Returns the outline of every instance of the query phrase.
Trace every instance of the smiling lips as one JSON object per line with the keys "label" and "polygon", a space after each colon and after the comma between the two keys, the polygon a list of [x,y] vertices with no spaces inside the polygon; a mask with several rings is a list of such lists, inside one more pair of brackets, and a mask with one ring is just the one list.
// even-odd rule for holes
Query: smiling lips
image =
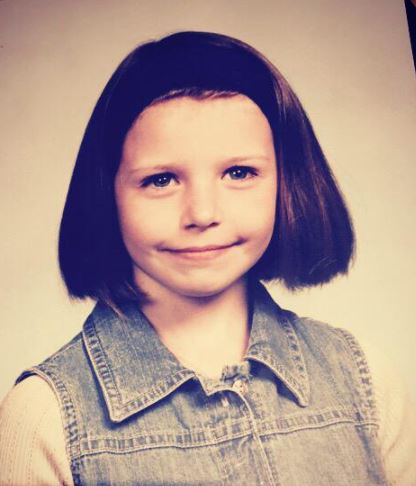
{"label": "smiling lips", "polygon": [[241,244],[241,241],[239,241],[234,243],[226,245],[210,245],[198,247],[189,247],[178,249],[172,249],[168,248],[163,250],[177,256],[192,260],[199,259],[209,259],[214,258],[226,252],[230,248],[237,245]]}

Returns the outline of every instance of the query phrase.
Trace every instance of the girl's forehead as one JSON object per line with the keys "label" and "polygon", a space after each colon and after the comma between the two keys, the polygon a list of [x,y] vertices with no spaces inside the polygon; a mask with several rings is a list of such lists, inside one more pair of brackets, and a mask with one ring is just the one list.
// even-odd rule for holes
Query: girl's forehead
{"label": "girl's forehead", "polygon": [[138,122],[146,118],[159,117],[175,117],[177,121],[187,121],[196,117],[196,115],[205,117],[218,115],[235,116],[239,114],[246,114],[250,112],[263,115],[259,107],[249,98],[242,94],[237,94],[230,96],[212,96],[205,98],[186,96],[180,96],[165,100],[159,101],[150,105],[141,112],[135,121]]}
{"label": "girl's forehead", "polygon": [[145,109],[136,120],[127,135],[123,149],[123,158],[136,158],[141,155],[163,153],[168,152],[179,156],[189,154],[197,155],[203,150],[206,155],[219,153],[230,157],[251,152],[263,152],[269,149],[273,136],[267,119],[257,105],[247,97],[243,95],[200,99],[188,97],[181,97],[159,102]]}
{"label": "girl's forehead", "polygon": [[270,126],[267,119],[257,105],[250,99],[243,95],[220,97],[204,99],[198,99],[190,97],[180,97],[162,101],[148,107],[138,116],[126,136],[134,138],[141,136],[152,134],[159,137],[172,135],[176,138],[195,131],[199,138],[216,135],[226,132],[229,137],[245,131],[250,132],[255,128],[265,131],[270,131]]}

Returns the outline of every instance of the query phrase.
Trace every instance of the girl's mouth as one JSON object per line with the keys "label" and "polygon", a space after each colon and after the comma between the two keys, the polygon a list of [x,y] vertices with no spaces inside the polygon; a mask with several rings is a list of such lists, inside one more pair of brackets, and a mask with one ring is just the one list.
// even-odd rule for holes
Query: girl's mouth
{"label": "girl's mouth", "polygon": [[229,249],[242,243],[241,241],[240,241],[229,244],[221,245],[214,245],[196,246],[173,249],[168,248],[162,250],[172,254],[179,257],[192,260],[206,260],[210,259],[215,258],[227,252]]}

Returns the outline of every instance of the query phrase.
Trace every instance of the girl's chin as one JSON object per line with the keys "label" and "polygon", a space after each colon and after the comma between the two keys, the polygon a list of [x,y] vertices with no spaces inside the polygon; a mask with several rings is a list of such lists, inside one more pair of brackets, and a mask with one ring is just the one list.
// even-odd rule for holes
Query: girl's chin
{"label": "girl's chin", "polygon": [[209,282],[204,282],[203,284],[197,285],[187,286],[180,289],[172,289],[175,293],[179,294],[184,297],[191,298],[198,298],[202,299],[207,298],[213,298],[220,295],[234,287],[239,285],[243,285],[244,279],[245,278],[241,278],[235,281],[224,283],[215,283],[209,284]]}
{"label": "girl's chin", "polygon": [[158,276],[143,272],[141,269],[135,268],[135,282],[142,291],[150,296],[166,298],[170,295],[172,297],[201,299],[206,298],[212,298],[220,295],[230,289],[240,285],[244,285],[245,280],[244,275],[236,278],[221,278],[222,275],[205,273],[196,277],[195,275],[181,276],[178,278],[164,278],[158,274]]}
{"label": "girl's chin", "polygon": [[196,289],[194,288],[190,290],[185,289],[181,292],[180,293],[181,296],[188,298],[203,299],[207,298],[207,299],[216,297],[217,296],[223,293],[225,290],[224,288],[204,289]]}

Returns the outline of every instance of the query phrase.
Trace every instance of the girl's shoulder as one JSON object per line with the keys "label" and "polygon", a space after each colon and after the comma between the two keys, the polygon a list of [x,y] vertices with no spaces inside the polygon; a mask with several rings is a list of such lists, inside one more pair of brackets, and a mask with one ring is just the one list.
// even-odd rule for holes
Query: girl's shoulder
{"label": "girl's shoulder", "polygon": [[29,486],[44,484],[60,484],[69,485],[73,483],[65,448],[65,441],[59,403],[51,387],[40,376],[30,376],[22,381],[12,388],[1,404],[0,409],[0,484],[24,484]]}
{"label": "girl's shoulder", "polygon": [[[347,350],[362,376],[363,381],[370,391],[375,404],[375,410],[378,417],[378,437],[380,450],[390,484],[408,486],[416,485],[416,463],[414,459],[416,455],[416,408],[408,387],[402,375],[388,356],[374,345],[364,339],[358,339],[348,330],[332,326],[328,324],[308,318],[302,318],[289,311],[283,311],[290,320],[301,340],[316,340],[321,343],[329,338],[335,349],[339,346]],[[336,360],[341,359],[341,354],[333,356]]]}
{"label": "girl's shoulder", "polygon": [[374,396],[379,417],[379,441],[381,453],[385,463],[385,467],[392,484],[407,486],[416,485],[416,410],[414,401],[409,393],[409,389],[402,376],[393,363],[381,350],[364,340],[359,340],[366,356],[373,384]]}

